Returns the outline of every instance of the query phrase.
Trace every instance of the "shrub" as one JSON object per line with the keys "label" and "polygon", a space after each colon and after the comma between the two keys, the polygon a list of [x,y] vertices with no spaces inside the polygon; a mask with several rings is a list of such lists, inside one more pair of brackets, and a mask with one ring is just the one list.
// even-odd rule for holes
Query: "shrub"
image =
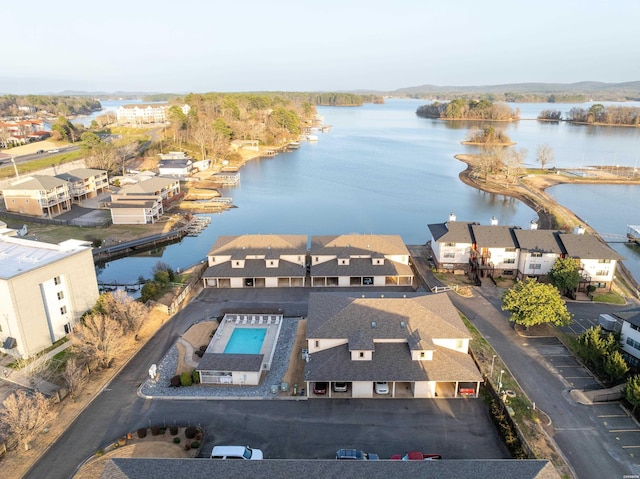
{"label": "shrub", "polygon": [[174,436],[178,434],[178,430],[179,430],[177,426],[170,426],[169,430],[171,435]]}
{"label": "shrub", "polygon": [[151,433],[153,436],[157,436],[161,434],[161,428],[158,426],[152,426],[151,429]]}
{"label": "shrub", "polygon": [[184,449],[187,451],[191,449],[191,445],[188,443],[187,442],[184,446]]}
{"label": "shrub", "polygon": [[200,376],[198,372],[194,369],[191,374],[192,378],[192,383],[195,384],[199,384],[200,380]]}
{"label": "shrub", "polygon": [[198,441],[193,441],[191,444],[191,448],[196,449],[200,446],[200,442]]}
{"label": "shrub", "polygon": [[193,382],[192,377],[190,372],[183,372],[180,376],[180,382],[181,386],[191,386]]}
{"label": "shrub", "polygon": [[178,444],[182,441],[181,440],[179,437],[174,437],[173,439],[173,443]]}
{"label": "shrub", "polygon": [[199,351],[203,352],[204,353],[206,351],[207,347],[207,345],[203,345],[199,347]]}
{"label": "shrub", "polygon": [[191,439],[195,438],[195,437],[198,432],[197,428],[194,426],[190,426],[185,429],[185,436],[187,439]]}
{"label": "shrub", "polygon": [[195,352],[196,356],[200,357],[201,358],[203,357],[204,353],[203,351],[197,350]]}
{"label": "shrub", "polygon": [[181,384],[180,376],[178,375],[176,375],[172,377],[170,381],[170,387],[179,387]]}
{"label": "shrub", "polygon": [[137,434],[138,438],[145,438],[147,434],[147,428],[141,428],[137,430]]}

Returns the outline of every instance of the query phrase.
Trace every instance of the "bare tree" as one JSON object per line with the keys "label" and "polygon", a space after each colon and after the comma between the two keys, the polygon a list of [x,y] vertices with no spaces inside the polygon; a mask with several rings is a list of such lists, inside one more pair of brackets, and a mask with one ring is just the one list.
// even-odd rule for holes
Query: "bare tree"
{"label": "bare tree", "polygon": [[546,165],[551,165],[554,160],[554,151],[550,146],[546,144],[538,145],[536,156],[536,161],[541,164],[541,168],[544,169]]}
{"label": "bare tree", "polygon": [[123,177],[126,173],[125,165],[127,160],[135,156],[138,149],[138,145],[137,140],[133,142],[127,143],[115,146],[114,152],[114,156],[116,156],[121,164],[122,172]]}
{"label": "bare tree", "polygon": [[137,335],[149,314],[149,309],[142,303],[135,300],[124,291],[118,290],[112,293],[106,293],[101,297],[100,306],[102,313],[116,320],[120,325],[125,334],[130,333]]}
{"label": "bare tree", "polygon": [[52,406],[51,401],[42,394],[37,392],[29,394],[23,390],[18,390],[2,402],[4,408],[0,410],[0,422],[6,431],[15,437],[23,446],[25,451],[29,450],[30,444],[37,434],[41,432],[46,425],[55,419],[56,413]]}
{"label": "bare tree", "polygon": [[212,127],[209,121],[205,118],[199,118],[197,124],[190,129],[191,137],[198,146],[200,150],[201,154],[201,159],[205,161],[207,152],[206,148],[211,142],[212,135],[213,131]]}
{"label": "bare tree", "polygon": [[73,357],[66,361],[65,369],[63,373],[63,376],[67,384],[71,397],[75,398],[77,394],[85,383],[86,376],[84,367],[76,357]]}
{"label": "bare tree", "polygon": [[520,175],[522,171],[525,159],[527,154],[527,150],[523,148],[517,149],[513,148],[509,148],[505,155],[505,176],[508,183],[516,183],[517,179]]}
{"label": "bare tree", "polygon": [[94,313],[84,317],[82,322],[75,326],[73,333],[70,336],[73,346],[85,356],[89,359],[95,359],[100,367],[108,368],[113,360],[123,349],[123,331],[119,322],[106,315],[98,313]]}

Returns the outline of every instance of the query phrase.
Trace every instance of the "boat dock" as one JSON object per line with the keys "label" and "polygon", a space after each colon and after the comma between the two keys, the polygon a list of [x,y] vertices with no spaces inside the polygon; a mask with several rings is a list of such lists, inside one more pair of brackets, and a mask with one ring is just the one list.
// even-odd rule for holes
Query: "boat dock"
{"label": "boat dock", "polygon": [[640,225],[627,225],[627,239],[632,242],[634,242],[638,244],[640,244]]}
{"label": "boat dock", "polygon": [[170,243],[180,241],[183,237],[187,235],[187,231],[184,227],[167,233],[158,234],[119,244],[103,248],[93,248],[93,255],[94,263],[107,261],[127,256],[135,252],[148,250]]}

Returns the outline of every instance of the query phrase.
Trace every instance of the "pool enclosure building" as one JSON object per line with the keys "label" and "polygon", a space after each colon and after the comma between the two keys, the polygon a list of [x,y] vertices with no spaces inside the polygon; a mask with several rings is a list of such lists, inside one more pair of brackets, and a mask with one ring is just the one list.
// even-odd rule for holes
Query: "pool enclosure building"
{"label": "pool enclosure building", "polygon": [[278,314],[226,314],[211,340],[196,369],[200,376],[201,384],[222,385],[259,385],[262,375],[270,370],[282,322],[283,316]]}

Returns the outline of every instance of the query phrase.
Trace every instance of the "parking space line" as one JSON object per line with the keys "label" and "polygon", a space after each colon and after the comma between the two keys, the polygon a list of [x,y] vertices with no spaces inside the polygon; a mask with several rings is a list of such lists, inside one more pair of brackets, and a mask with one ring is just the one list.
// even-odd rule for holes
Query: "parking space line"
{"label": "parking space line", "polygon": [[598,415],[599,418],[607,418],[624,417],[630,417],[629,415],[625,414],[612,414],[608,415]]}
{"label": "parking space line", "polygon": [[593,378],[592,376],[565,376],[565,379],[586,379]]}
{"label": "parking space line", "polygon": [[631,445],[627,446],[623,445],[622,448],[625,449],[636,448],[640,448],[640,445]]}
{"label": "parking space line", "polygon": [[613,433],[628,432],[640,432],[640,429],[618,429],[616,430],[608,430],[609,433]]}

